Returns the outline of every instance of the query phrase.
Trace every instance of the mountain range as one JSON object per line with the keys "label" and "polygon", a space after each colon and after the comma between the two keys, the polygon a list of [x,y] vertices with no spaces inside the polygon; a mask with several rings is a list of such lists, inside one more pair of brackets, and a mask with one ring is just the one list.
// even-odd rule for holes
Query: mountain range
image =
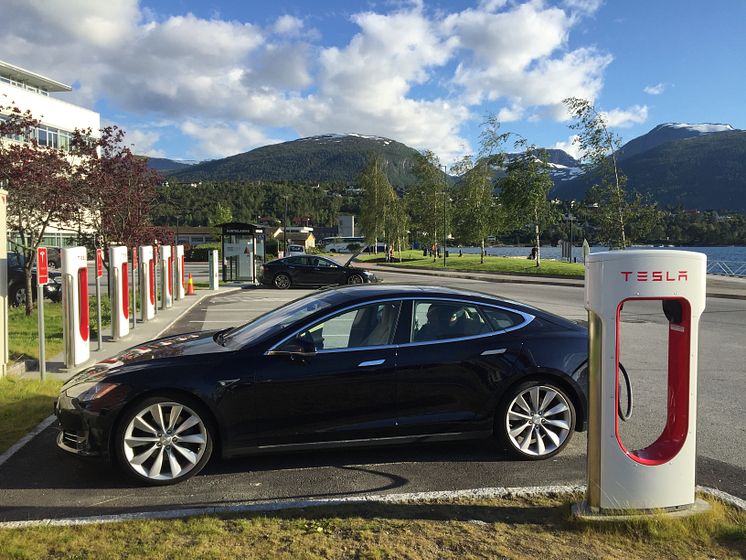
{"label": "mountain range", "polygon": [[[746,131],[735,129],[727,124],[666,123],[657,126],[649,132],[626,143],[617,151],[619,166],[628,178],[628,188],[642,193],[664,206],[706,210],[746,211]],[[324,182],[343,182],[353,185],[371,156],[380,156],[391,184],[404,190],[415,182],[412,169],[417,150],[388,138],[355,134],[325,134],[262,147],[226,158],[198,163],[150,158],[149,165],[182,182],[254,180],[319,183]],[[594,182],[593,174],[585,172],[580,162],[562,150],[548,149],[548,161],[555,187],[550,195],[562,199],[582,199]]]}

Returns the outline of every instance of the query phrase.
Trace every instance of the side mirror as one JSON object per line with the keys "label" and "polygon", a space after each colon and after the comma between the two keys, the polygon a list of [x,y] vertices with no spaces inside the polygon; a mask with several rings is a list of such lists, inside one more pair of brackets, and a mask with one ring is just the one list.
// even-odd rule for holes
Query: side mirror
{"label": "side mirror", "polygon": [[299,335],[283,344],[280,348],[271,352],[272,355],[304,356],[305,357],[315,355],[316,351],[315,345],[312,340],[308,340]]}

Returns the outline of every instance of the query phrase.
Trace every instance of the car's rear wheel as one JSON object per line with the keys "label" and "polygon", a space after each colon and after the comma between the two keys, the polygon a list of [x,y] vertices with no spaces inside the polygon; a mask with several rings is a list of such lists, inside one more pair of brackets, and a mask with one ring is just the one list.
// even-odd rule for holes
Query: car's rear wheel
{"label": "car's rear wheel", "polygon": [[274,278],[273,282],[275,287],[279,289],[288,289],[291,285],[291,281],[289,275],[282,273],[278,273]]}
{"label": "car's rear wheel", "polygon": [[564,389],[551,382],[537,380],[521,383],[509,392],[499,406],[495,421],[495,431],[502,443],[513,455],[523,459],[534,460],[546,459],[559,453],[569,442],[575,429],[576,413],[571,399]]}
{"label": "car's rear wheel", "polygon": [[360,284],[364,283],[364,281],[363,277],[359,274],[353,274],[348,277],[347,284],[353,285],[356,284]]}
{"label": "car's rear wheel", "polygon": [[115,457],[118,464],[129,476],[149,485],[170,485],[186,480],[201,471],[209,459],[213,448],[213,430],[208,416],[198,404],[181,396],[158,396],[145,399],[125,413],[118,425],[115,436]]}

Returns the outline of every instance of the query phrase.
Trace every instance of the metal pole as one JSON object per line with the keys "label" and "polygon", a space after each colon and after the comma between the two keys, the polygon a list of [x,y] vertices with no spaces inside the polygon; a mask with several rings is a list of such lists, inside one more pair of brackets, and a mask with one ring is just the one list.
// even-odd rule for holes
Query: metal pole
{"label": "metal pole", "polygon": [[284,257],[288,256],[287,255],[288,242],[287,239],[287,222],[288,202],[288,198],[285,194],[285,208],[283,232],[284,244]]}
{"label": "metal pole", "polygon": [[43,285],[37,283],[38,320],[39,338],[39,359],[40,377],[43,382],[46,376],[45,357],[45,328],[43,306]]}
{"label": "metal pole", "polygon": [[446,199],[447,201],[446,191],[444,191],[443,195],[443,264],[446,268],[446,259],[447,243],[446,220],[447,222],[446,213]]}
{"label": "metal pole", "polygon": [[102,324],[101,301],[101,293],[100,278],[96,271],[96,291],[97,313],[97,351],[100,351],[102,347]]}
{"label": "metal pole", "polygon": [[131,277],[131,286],[130,286],[132,295],[131,299],[132,311],[132,329],[136,329],[137,317],[137,278],[138,276],[136,268],[134,265],[137,260],[136,253],[137,249],[136,247],[132,249],[132,256],[130,269]]}
{"label": "metal pole", "polygon": [[570,247],[569,262],[572,263],[573,261],[573,225],[574,215],[573,217],[571,213],[570,216]]}

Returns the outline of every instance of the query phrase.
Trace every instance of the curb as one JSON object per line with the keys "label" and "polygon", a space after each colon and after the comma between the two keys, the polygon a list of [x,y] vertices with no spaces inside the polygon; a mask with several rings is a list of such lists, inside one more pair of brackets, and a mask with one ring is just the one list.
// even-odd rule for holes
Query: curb
{"label": "curb", "polygon": [[[498,498],[507,499],[543,496],[556,497],[584,493],[587,488],[583,485],[559,485],[557,486],[521,487],[497,487],[450,491],[441,491],[360,496],[336,498],[327,498],[248,503],[222,506],[214,506],[133,513],[83,517],[0,522],[0,529],[16,529],[40,526],[76,526],[93,524],[143,520],[176,519],[205,515],[234,514],[268,512],[354,504],[397,504],[450,499],[481,499]],[[697,491],[722,501],[742,511],[746,511],[746,501],[716,489],[697,485]]]}
{"label": "curb", "polygon": [[[433,276],[448,278],[454,278],[476,280],[495,283],[505,283],[531,285],[543,285],[561,287],[575,287],[583,288],[586,284],[577,281],[557,282],[551,280],[562,278],[554,276],[538,276],[504,273],[495,273],[486,271],[478,272],[478,275],[458,272],[443,273],[443,272],[426,268],[414,267],[400,267],[388,264],[380,264],[375,267],[366,266],[357,262],[358,267],[364,270],[374,272],[378,271]],[[746,300],[746,294],[714,293],[709,293],[705,296],[716,298]],[[495,275],[495,278],[484,277],[480,275]],[[503,278],[498,276],[513,276],[508,278]]]}

